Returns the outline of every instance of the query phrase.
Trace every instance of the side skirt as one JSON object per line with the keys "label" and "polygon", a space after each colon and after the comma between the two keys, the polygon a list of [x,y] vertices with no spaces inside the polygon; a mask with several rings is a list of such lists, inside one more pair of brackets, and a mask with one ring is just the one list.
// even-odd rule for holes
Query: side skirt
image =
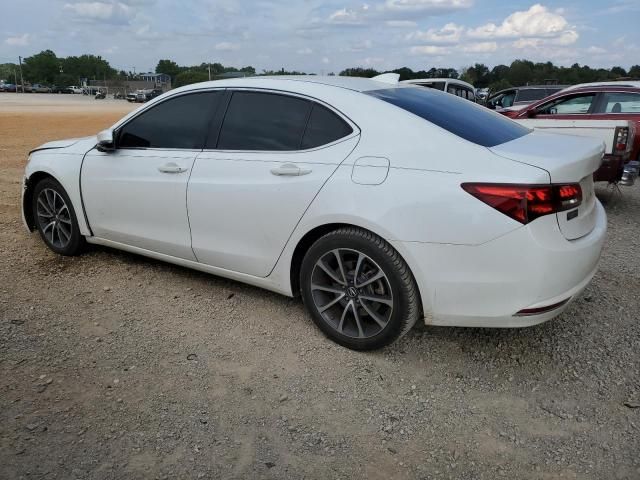
{"label": "side skirt", "polygon": [[290,287],[286,285],[281,285],[269,277],[262,278],[207,265],[193,261],[184,259],[152,251],[97,237],[87,236],[86,241],[92,244],[100,245],[137,254],[158,260],[207,273],[272,291],[287,296],[291,296]]}

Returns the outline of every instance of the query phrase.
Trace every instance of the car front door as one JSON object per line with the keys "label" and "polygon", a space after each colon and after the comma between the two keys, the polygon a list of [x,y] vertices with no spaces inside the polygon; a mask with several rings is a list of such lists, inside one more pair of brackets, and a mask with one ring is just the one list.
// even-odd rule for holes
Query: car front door
{"label": "car front door", "polygon": [[187,184],[196,156],[203,149],[211,118],[224,95],[222,90],[187,94],[172,97],[148,108],[118,128],[115,135],[115,150],[110,152],[91,151],[85,156],[81,174],[81,187],[86,214],[94,236],[119,243],[189,260],[196,260],[192,250],[186,204]]}
{"label": "car front door", "polygon": [[352,152],[358,141],[358,129],[332,109],[304,97],[264,91],[236,90],[230,96],[217,138],[209,137],[207,148],[197,156],[189,182],[187,200],[194,252],[199,262],[216,267],[260,277],[269,275],[292,232],[317,193],[343,160]]}

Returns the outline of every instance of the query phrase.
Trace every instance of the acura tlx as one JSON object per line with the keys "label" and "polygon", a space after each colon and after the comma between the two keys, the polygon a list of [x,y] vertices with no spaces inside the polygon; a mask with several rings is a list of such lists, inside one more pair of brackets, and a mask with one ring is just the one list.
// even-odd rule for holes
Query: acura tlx
{"label": "acura tlx", "polygon": [[251,284],[290,296],[300,295],[314,322],[329,338],[351,349],[375,349],[389,344],[405,334],[419,318],[431,325],[494,327],[524,327],[547,321],[564,311],[595,275],[606,232],[606,214],[594,194],[592,174],[600,165],[604,145],[587,138],[536,133],[474,103],[439,91],[398,83],[393,74],[371,79],[335,77],[259,77],[207,82],[171,90],[140,107],[97,136],[50,142],[32,151],[26,168],[23,195],[23,218],[29,231],[37,230],[45,244],[60,255],[76,255],[89,243],[116,248]]}

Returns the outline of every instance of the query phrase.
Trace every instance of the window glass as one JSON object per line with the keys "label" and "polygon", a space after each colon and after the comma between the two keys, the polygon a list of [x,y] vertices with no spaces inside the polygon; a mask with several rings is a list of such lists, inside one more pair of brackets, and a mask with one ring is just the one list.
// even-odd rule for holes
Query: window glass
{"label": "window glass", "polygon": [[353,130],[345,121],[325,107],[318,104],[314,104],[302,141],[301,148],[306,149],[312,148],[327,144],[351,134]]}
{"label": "window glass", "polygon": [[471,91],[467,91],[467,98],[470,100],[475,102],[476,99],[475,96],[474,92]]}
{"label": "window glass", "polygon": [[422,83],[416,84],[424,87],[433,88],[439,90],[444,91],[445,87],[445,82],[430,82],[426,83]]}
{"label": "window glass", "polygon": [[447,91],[448,93],[456,95],[456,90],[457,92],[456,86],[452,84],[450,84],[449,86],[448,84]]}
{"label": "window glass", "polygon": [[587,114],[595,98],[595,94],[591,94],[579,95],[567,97],[563,97],[552,101],[537,108],[537,113],[540,114],[552,115],[561,114]]}
{"label": "window glass", "polygon": [[547,89],[543,88],[523,88],[518,90],[517,97],[517,102],[532,102],[543,99],[547,96]]}
{"label": "window glass", "polygon": [[221,130],[217,148],[231,150],[267,150],[276,151],[295,150],[299,149],[311,105],[309,101],[296,97],[267,93],[238,91],[233,93]]}
{"label": "window glass", "polygon": [[223,95],[223,91],[216,92],[206,92],[183,95],[164,101],[144,112],[123,126],[120,130],[117,143],[117,148],[138,148],[203,149],[210,119],[221,102]]}
{"label": "window glass", "polygon": [[640,114],[640,94],[636,93],[605,93],[604,98],[604,113],[631,113]]}
{"label": "window glass", "polygon": [[400,88],[393,88],[364,92],[367,94],[394,105],[420,117],[464,139],[482,146],[491,147],[516,139],[530,133],[529,129],[503,116],[476,104],[459,98],[430,89]]}
{"label": "window glass", "polygon": [[516,92],[511,92],[504,95],[501,100],[500,106],[504,108],[510,107],[513,106],[514,100],[515,100]]}

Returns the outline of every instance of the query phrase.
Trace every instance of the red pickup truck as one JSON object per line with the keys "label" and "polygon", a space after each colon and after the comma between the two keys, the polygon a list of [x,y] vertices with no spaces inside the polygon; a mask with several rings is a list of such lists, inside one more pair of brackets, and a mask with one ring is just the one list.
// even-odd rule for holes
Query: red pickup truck
{"label": "red pickup truck", "polygon": [[[616,139],[614,148],[620,151],[625,163],[621,184],[632,183],[640,170],[640,113],[640,86],[603,84],[605,85],[595,85],[570,87],[555,94],[538,101],[519,111],[500,111],[505,115],[515,120],[532,118],[540,119],[577,120],[628,120],[634,124],[636,135],[632,138],[628,138],[631,132],[620,131]],[[629,141],[633,142],[630,149],[627,144]]]}

